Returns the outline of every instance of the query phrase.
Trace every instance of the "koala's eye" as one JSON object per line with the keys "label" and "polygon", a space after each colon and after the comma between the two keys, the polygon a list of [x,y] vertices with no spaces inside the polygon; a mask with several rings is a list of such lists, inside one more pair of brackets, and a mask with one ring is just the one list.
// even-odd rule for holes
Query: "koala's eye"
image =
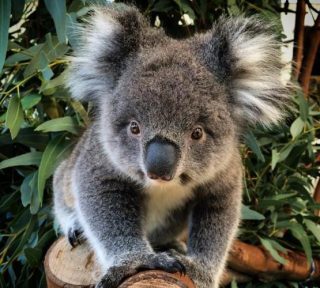
{"label": "koala's eye", "polygon": [[135,121],[131,121],[130,124],[130,132],[135,135],[136,135],[140,134],[140,128],[137,122]]}
{"label": "koala's eye", "polygon": [[203,130],[199,127],[198,127],[194,129],[191,135],[191,138],[194,140],[198,140],[202,138],[203,134]]}

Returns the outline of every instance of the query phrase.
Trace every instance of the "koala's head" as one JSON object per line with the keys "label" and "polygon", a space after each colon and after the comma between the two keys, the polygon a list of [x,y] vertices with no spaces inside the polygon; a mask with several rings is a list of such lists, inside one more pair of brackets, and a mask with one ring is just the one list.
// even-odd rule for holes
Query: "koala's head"
{"label": "koala's head", "polygon": [[221,19],[209,32],[181,41],[170,39],[159,29],[151,28],[136,9],[122,5],[119,10],[108,8],[98,8],[83,31],[83,44],[75,53],[71,64],[68,85],[74,98],[94,102],[98,110],[98,114],[100,141],[105,151],[116,167],[133,179],[143,184],[177,182],[184,183],[205,181],[228,164],[236,153],[239,133],[247,124],[260,122],[265,125],[276,123],[282,118],[288,92],[280,78],[281,63],[279,45],[261,22],[255,18]]}

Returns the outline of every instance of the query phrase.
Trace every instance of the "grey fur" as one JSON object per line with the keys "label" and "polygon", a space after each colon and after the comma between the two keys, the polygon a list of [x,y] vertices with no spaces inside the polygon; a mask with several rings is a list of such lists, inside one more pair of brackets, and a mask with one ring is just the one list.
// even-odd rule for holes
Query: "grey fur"
{"label": "grey fur", "polygon": [[[67,83],[74,98],[94,101],[97,111],[97,115],[69,158],[59,166],[54,177],[55,213],[65,235],[71,229],[81,229],[96,253],[106,274],[96,286],[101,287],[116,287],[123,278],[135,273],[140,269],[160,268],[169,271],[182,271],[185,265],[188,274],[200,288],[218,287],[229,247],[236,233],[239,220],[242,185],[242,168],[237,144],[240,131],[247,122],[276,123],[281,119],[287,98],[287,90],[280,80],[280,48],[272,35],[261,28],[259,20],[253,18],[221,19],[210,31],[187,40],[179,41],[167,38],[162,30],[150,28],[136,8],[122,6],[123,10],[102,7],[96,8],[87,27],[83,28],[83,46],[74,53]],[[148,143],[157,137],[161,137],[178,147],[179,153],[178,167],[174,179],[166,184],[156,184],[147,177],[144,165],[145,150]],[[177,247],[176,238],[188,225],[189,231],[187,255],[173,251],[157,252],[159,247]],[[141,136],[130,135],[128,125],[133,119],[141,125]],[[192,140],[190,136],[194,128],[200,125],[205,130],[204,137],[199,140]]]}

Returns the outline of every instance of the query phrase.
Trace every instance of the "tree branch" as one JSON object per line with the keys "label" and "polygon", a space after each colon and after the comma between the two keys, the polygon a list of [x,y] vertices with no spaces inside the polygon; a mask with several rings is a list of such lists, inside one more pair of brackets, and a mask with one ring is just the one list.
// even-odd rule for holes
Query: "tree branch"
{"label": "tree branch", "polygon": [[304,93],[307,98],[308,93],[311,75],[313,67],[319,47],[320,41],[320,14],[318,14],[317,18],[313,27],[311,33],[310,39],[312,39],[309,44],[308,50],[304,57],[301,71],[299,79],[299,81],[302,87]]}
{"label": "tree branch", "polygon": [[300,77],[299,76],[301,68],[303,56],[304,34],[304,23],[306,11],[306,5],[305,0],[298,0],[297,4],[296,13],[295,25],[294,36],[293,60],[294,63],[293,76],[296,80]]}

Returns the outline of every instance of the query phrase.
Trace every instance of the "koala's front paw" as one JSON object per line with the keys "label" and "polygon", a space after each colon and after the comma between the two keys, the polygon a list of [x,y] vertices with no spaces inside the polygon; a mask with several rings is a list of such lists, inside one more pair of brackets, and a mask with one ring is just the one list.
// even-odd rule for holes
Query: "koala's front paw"
{"label": "koala's front paw", "polygon": [[81,244],[85,241],[85,236],[84,238],[83,232],[81,228],[77,228],[73,227],[74,228],[70,228],[68,232],[68,240],[70,244],[73,248]]}
{"label": "koala's front paw", "polygon": [[179,253],[175,250],[169,250],[168,253],[173,257],[179,260],[186,268],[186,273],[192,280],[195,283],[196,287],[203,288],[214,288],[218,287],[217,275],[209,268],[210,266],[209,264],[205,264],[200,262],[193,258],[183,255]]}
{"label": "koala's front paw", "polygon": [[125,279],[137,273],[142,271],[158,269],[171,273],[176,273],[185,274],[186,270],[183,264],[178,260],[172,257],[165,253],[160,253],[144,256],[138,257],[141,259],[126,260],[122,261],[120,265],[109,268],[107,272],[96,286],[98,288],[115,288],[119,286]]}
{"label": "koala's front paw", "polygon": [[169,273],[175,273],[186,274],[186,269],[184,265],[178,260],[173,257],[172,257],[165,253],[161,253],[156,255],[156,257],[151,258],[148,262],[141,265],[137,267],[137,271],[155,270],[156,269],[162,270]]}

